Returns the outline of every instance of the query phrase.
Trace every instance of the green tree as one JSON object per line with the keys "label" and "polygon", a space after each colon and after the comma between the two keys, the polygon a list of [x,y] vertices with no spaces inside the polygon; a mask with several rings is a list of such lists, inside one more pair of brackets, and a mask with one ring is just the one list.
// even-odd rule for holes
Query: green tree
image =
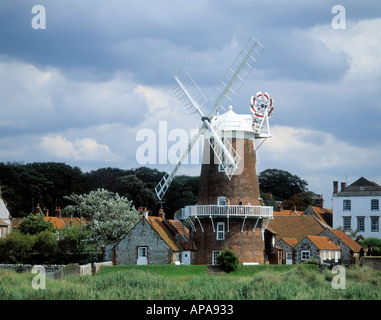
{"label": "green tree", "polygon": [[217,256],[217,263],[225,272],[229,272],[228,273],[236,270],[238,266],[239,262],[239,261],[235,254],[230,250],[226,250],[222,252]]}
{"label": "green tree", "polygon": [[305,192],[298,193],[293,195],[288,199],[282,202],[282,204],[283,208],[289,210],[293,210],[295,207],[297,211],[302,211],[306,210],[309,206],[314,204],[316,194],[314,192],[310,191],[303,191]]}
{"label": "green tree", "polygon": [[44,220],[44,216],[40,214],[35,215],[35,217],[32,213],[22,220],[19,226],[18,230],[23,234],[27,234],[34,235],[44,231],[47,231],[53,233],[54,229],[54,225],[49,221]]}
{"label": "green tree", "polygon": [[65,208],[66,212],[92,219],[90,223],[86,224],[86,228],[92,232],[86,237],[85,242],[98,243],[96,244],[101,245],[121,239],[138,221],[138,213],[131,201],[130,201],[125,197],[118,196],[120,195],[103,189],[97,189],[99,190],[89,192],[88,194],[78,195],[74,194],[66,198],[75,204]]}
{"label": "green tree", "polygon": [[263,193],[271,193],[275,200],[282,201],[291,198],[293,195],[307,191],[307,182],[299,177],[288,172],[283,170],[275,169],[267,169],[260,173],[258,177],[259,180],[260,190]]}

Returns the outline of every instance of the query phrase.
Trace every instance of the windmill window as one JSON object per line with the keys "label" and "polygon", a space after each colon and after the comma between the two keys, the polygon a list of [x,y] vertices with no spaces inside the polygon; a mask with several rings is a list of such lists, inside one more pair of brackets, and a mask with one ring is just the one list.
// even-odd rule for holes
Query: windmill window
{"label": "windmill window", "polygon": [[217,259],[218,255],[222,252],[220,251],[212,251],[212,265],[216,265],[217,263]]}
{"label": "windmill window", "polygon": [[221,206],[225,206],[226,204],[226,197],[222,196],[220,197],[218,197],[217,200],[217,205]]}
{"label": "windmill window", "polygon": [[219,240],[224,240],[225,238],[225,223],[223,222],[217,222],[217,232],[216,239]]}

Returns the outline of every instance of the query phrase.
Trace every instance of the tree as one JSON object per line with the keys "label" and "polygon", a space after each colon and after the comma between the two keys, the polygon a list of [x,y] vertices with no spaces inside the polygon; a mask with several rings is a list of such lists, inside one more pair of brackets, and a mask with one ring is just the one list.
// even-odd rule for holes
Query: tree
{"label": "tree", "polygon": [[22,220],[19,226],[19,231],[23,234],[28,234],[33,235],[46,231],[53,233],[54,229],[54,225],[49,221],[43,220],[44,216],[40,214],[35,215],[31,214]]}
{"label": "tree", "polygon": [[236,270],[238,266],[239,262],[238,258],[236,256],[233,252],[229,250],[226,250],[222,252],[217,256],[217,263],[225,272],[229,272],[228,273]]}
{"label": "tree", "polygon": [[138,212],[129,200],[125,197],[120,196],[104,189],[97,189],[99,190],[89,192],[88,194],[80,195],[74,194],[65,198],[75,203],[75,204],[64,208],[67,212],[92,219],[90,223],[86,224],[86,228],[91,231],[90,235],[84,240],[93,243],[97,243],[98,245],[102,245],[119,240],[138,222]]}
{"label": "tree", "polygon": [[259,178],[260,191],[263,193],[271,193],[276,200],[282,201],[291,198],[293,195],[307,191],[307,182],[299,177],[290,173],[289,172],[277,169],[267,169],[259,174],[258,178]]}
{"label": "tree", "polygon": [[309,206],[314,204],[316,194],[314,192],[310,191],[303,191],[305,192],[298,193],[293,195],[288,199],[282,202],[283,209],[292,210],[295,208],[298,211],[302,211],[306,210]]}

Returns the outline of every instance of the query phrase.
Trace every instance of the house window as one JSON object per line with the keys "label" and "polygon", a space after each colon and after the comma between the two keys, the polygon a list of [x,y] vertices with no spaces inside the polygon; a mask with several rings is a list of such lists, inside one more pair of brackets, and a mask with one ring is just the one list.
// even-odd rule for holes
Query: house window
{"label": "house window", "polygon": [[218,255],[222,252],[220,251],[212,251],[212,265],[216,265],[217,263],[217,259]]}
{"label": "house window", "polygon": [[343,225],[344,231],[348,231],[351,230],[351,217],[343,217]]}
{"label": "house window", "polygon": [[339,262],[338,261],[340,257],[340,252],[339,251],[335,251],[334,253],[335,257],[335,262]]}
{"label": "house window", "polygon": [[223,222],[217,222],[217,232],[216,239],[219,240],[224,240],[225,236],[225,223]]}
{"label": "house window", "polygon": [[371,232],[379,232],[379,217],[377,216],[373,217],[371,217]]}
{"label": "house window", "polygon": [[372,199],[371,202],[371,210],[374,211],[379,211],[379,200],[377,199]]}
{"label": "house window", "polygon": [[365,217],[357,217],[357,228],[359,232],[365,232]]}
{"label": "house window", "polygon": [[310,258],[310,251],[308,250],[304,250],[302,251],[301,252],[301,259],[302,261]]}
{"label": "house window", "polygon": [[343,200],[343,211],[351,211],[351,200]]}

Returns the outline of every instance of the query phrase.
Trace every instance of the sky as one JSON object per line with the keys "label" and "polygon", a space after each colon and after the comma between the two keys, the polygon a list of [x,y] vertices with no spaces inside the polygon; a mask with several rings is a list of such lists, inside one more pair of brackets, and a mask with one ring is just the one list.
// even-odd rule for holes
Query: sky
{"label": "sky", "polygon": [[[307,181],[309,190],[323,194],[326,208],[332,208],[332,181],[352,183],[362,176],[381,185],[381,2],[372,0],[358,1],[326,1],[172,0],[107,0],[56,1],[2,0],[0,6],[0,161],[26,163],[52,161],[80,167],[84,172],[106,167],[130,169],[145,165],[165,172],[179,153],[177,147],[192,136],[201,123],[196,115],[186,115],[168,84],[181,66],[186,68],[208,99],[221,78],[251,36],[257,39],[265,49],[232,104],[234,112],[249,115],[250,97],[260,91],[267,91],[274,100],[274,111],[270,119],[271,137],[258,150],[257,172],[274,168],[288,171]],[[180,168],[179,174],[199,175],[201,164],[190,160]],[[139,154],[149,142],[154,150]],[[142,163],[145,155],[150,163]],[[206,104],[205,113],[211,112]]]}

